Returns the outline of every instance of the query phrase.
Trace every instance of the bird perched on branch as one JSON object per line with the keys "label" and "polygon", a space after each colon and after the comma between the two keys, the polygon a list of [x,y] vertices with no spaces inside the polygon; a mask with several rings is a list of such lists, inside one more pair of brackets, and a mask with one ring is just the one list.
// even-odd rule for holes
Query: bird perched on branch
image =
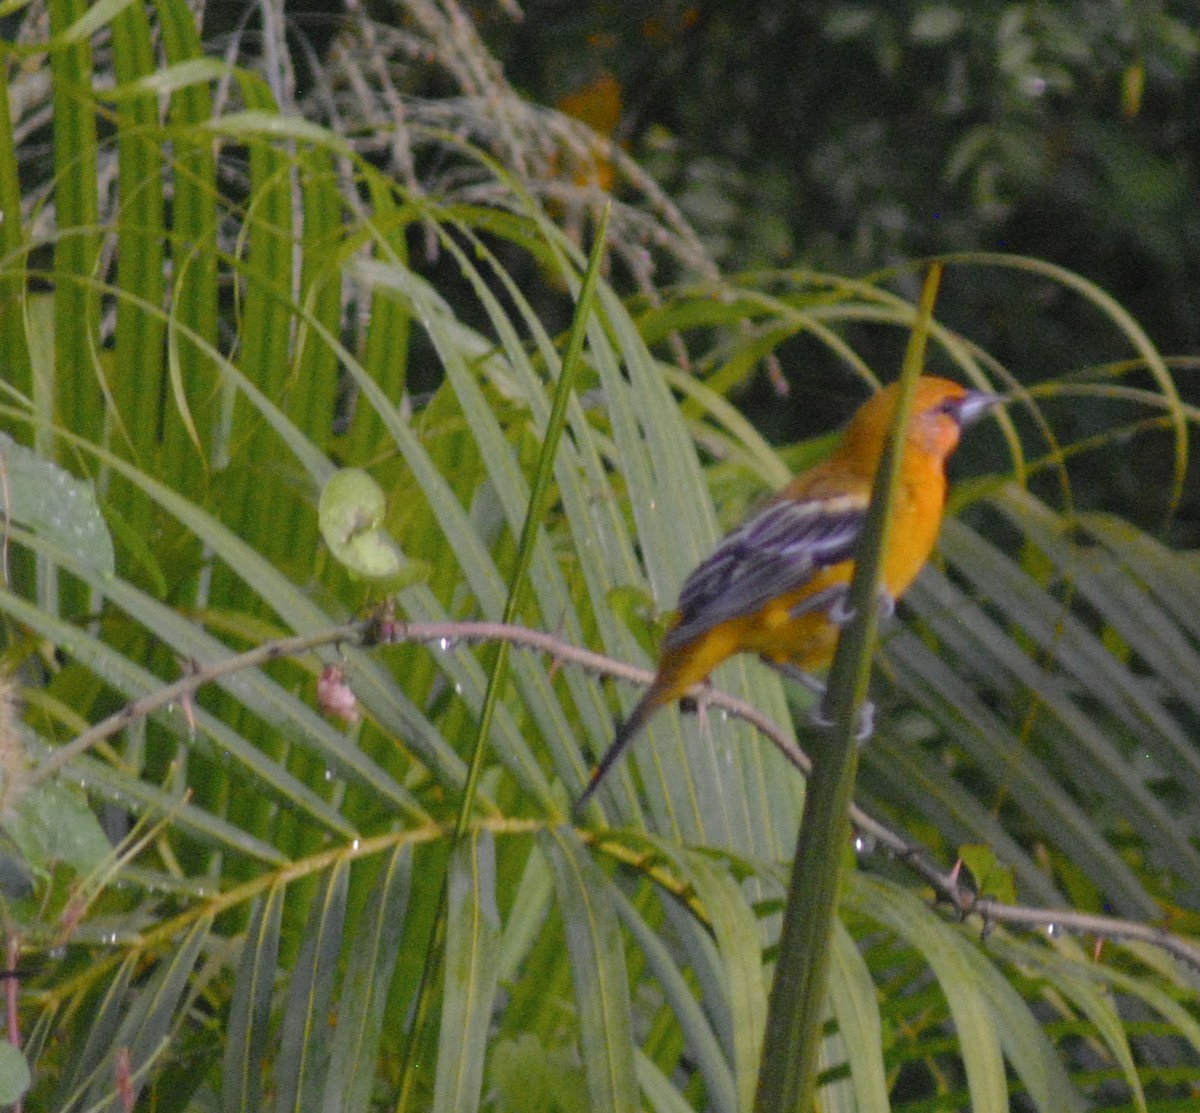
{"label": "bird perched on branch", "polygon": [[[656,677],[596,766],[576,806],[582,808],[626,746],[659,708],[680,698],[729,657],[742,652],[756,653],[771,666],[819,691],[823,686],[813,675],[831,663],[841,627],[848,617],[845,602],[854,568],[854,556],[898,397],[898,383],[878,391],[858,409],[830,457],[798,476],[731,533],[684,582],[673,623],[665,636]],[[884,610],[890,610],[930,557],[939,531],[948,489],[944,465],[957,446],[963,429],[991,410],[1000,398],[928,375],[917,381],[906,432],[900,482],[892,510],[890,541],[883,559]]]}

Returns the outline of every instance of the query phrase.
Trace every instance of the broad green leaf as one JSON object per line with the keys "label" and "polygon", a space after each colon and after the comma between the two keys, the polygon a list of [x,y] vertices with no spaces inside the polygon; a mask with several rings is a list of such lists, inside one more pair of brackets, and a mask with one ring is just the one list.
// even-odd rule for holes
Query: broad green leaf
{"label": "broad green leaf", "polygon": [[79,794],[58,781],[51,780],[37,784],[19,793],[4,815],[0,817],[0,823],[20,848],[24,859],[36,873],[46,877],[55,863],[67,863],[77,874],[85,875],[97,868],[111,852],[111,846],[86,800]]}
{"label": "broad green leaf", "polygon": [[0,1103],[8,1105],[17,1103],[29,1087],[32,1080],[29,1064],[19,1048],[5,1042],[0,1044]]}
{"label": "broad green leaf", "polygon": [[85,566],[103,574],[111,574],[116,566],[112,541],[96,500],[92,483],[78,478],[19,444],[6,434],[0,432],[0,463],[4,471],[4,483],[0,493],[6,520],[24,524],[34,533],[71,554]]}
{"label": "broad green leaf", "polygon": [[386,498],[382,489],[369,474],[360,469],[346,468],[335,472],[322,488],[319,501],[319,522],[322,535],[334,556],[353,572],[367,580],[377,581],[390,590],[396,590],[423,577],[422,570],[412,567],[383,524]]}

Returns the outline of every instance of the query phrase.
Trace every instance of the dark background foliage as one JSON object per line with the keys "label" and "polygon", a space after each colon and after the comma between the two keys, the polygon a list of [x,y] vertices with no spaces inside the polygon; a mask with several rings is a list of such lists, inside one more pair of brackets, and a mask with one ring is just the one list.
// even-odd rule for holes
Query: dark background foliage
{"label": "dark background foliage", "polygon": [[[1200,347],[1200,104],[1199,15],[1192,5],[1153,3],[807,3],[737,2],[578,5],[532,0],[520,22],[492,20],[491,39],[513,80],[534,97],[613,124],[613,136],[658,174],[725,269],[804,265],[839,274],[865,274],[935,253],[984,250],[1036,255],[1088,276],[1126,305],[1166,353],[1189,353]],[[1095,313],[1063,291],[994,273],[949,278],[939,308],[944,318],[981,340],[1024,380],[1089,366],[1104,346]],[[1166,506],[1144,496],[1158,472],[1145,458],[1135,474],[1113,453],[1077,474],[1079,501],[1123,511],[1149,526],[1163,522]],[[812,406],[780,407],[761,380],[740,399],[777,440],[813,433],[847,408],[844,398],[815,399]],[[1195,544],[1197,505],[1189,499],[1173,521],[1178,540]],[[1112,418],[1083,406],[1077,417],[1081,433]],[[1200,400],[1200,387],[1182,378],[1184,398]]]}
{"label": "dark background foliage", "polygon": [[[918,280],[911,261],[933,254],[984,250],[1034,255],[1082,274],[1121,301],[1167,354],[1200,350],[1200,204],[1200,13],[1187,3],[1025,2],[779,3],[763,0],[621,4],[531,0],[520,5],[478,4],[465,6],[515,87],[535,101],[560,107],[609,135],[655,175],[691,221],[722,271],[803,266],[839,275],[863,275],[895,266],[910,297]],[[980,341],[1024,382],[1088,367],[1111,348],[1094,310],[1059,287],[992,270],[949,275],[938,310],[944,320]],[[1145,492],[1168,487],[1168,457],[1150,440],[1131,455],[1123,446],[1091,458],[1073,476],[1078,504],[1113,509],[1188,546],[1200,542],[1200,502],[1187,496],[1178,508]],[[850,409],[861,392],[847,374],[844,393],[825,374],[799,405],[779,406],[776,388],[763,375],[746,383],[736,399],[773,440],[785,443],[829,427]],[[305,52],[319,58],[342,21],[319,4],[287,4],[300,95],[310,86]],[[222,2],[207,7],[205,36],[243,35],[243,50],[254,44],[257,7]],[[795,384],[832,357],[795,342],[780,351],[783,371]],[[1073,405],[1074,436],[1112,425],[1112,403]],[[416,92],[444,93],[436,66]],[[389,6],[375,5],[371,14],[385,22],[405,19]],[[1200,387],[1183,374],[1183,398],[1200,402]]]}
{"label": "dark background foliage", "polygon": [[768,2],[639,5],[573,4],[532,0],[521,22],[493,26],[510,77],[535,97],[551,103],[590,88],[594,101],[604,97],[603,74],[613,77],[621,107],[614,135],[649,163],[683,203],[725,267],[804,263],[840,273],[864,272],[935,252],[993,249],[1032,253],[1087,273],[1120,297],[1168,350],[1194,350],[1200,342],[1196,285],[1200,275],[1200,209],[1196,205],[1200,85],[1196,46],[1200,22],[1193,6],[1155,3],[1025,3],[777,4]]}

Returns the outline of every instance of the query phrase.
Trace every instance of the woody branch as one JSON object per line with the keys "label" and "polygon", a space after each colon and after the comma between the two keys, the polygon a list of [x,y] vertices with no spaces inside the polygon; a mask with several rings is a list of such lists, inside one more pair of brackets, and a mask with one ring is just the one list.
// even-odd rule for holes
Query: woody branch
{"label": "woody branch", "polygon": [[[652,672],[568,643],[549,633],[516,625],[481,621],[441,622],[409,622],[372,618],[337,625],[314,633],[269,640],[248,651],[206,663],[194,663],[180,679],[129,703],[62,746],[39,765],[33,776],[42,780],[132,722],[174,705],[187,707],[198,689],[224,676],[274,660],[299,657],[327,646],[352,645],[364,648],[401,643],[476,642],[505,640],[519,647],[549,654],[558,663],[570,664],[593,673],[645,686],[655,678]],[[960,882],[958,868],[942,871],[931,861],[925,848],[908,840],[854,804],[849,817],[857,833],[872,839],[933,889],[937,900],[948,905],[960,918],[979,916],[985,932],[997,923],[1028,930],[1057,930],[1109,940],[1129,940],[1153,943],[1200,971],[1200,947],[1156,925],[1107,915],[1005,903],[977,895]],[[753,725],[805,776],[811,771],[811,761],[788,733],[748,702],[715,688],[701,685],[691,693],[698,705],[716,707]]]}

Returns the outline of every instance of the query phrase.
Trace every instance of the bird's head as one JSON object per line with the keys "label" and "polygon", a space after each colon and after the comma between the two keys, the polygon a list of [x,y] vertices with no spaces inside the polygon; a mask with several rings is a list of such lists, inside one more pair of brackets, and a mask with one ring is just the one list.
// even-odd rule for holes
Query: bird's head
{"label": "bird's head", "polygon": [[[943,464],[958,445],[963,430],[986,414],[1001,401],[999,396],[986,392],[969,389],[958,383],[938,377],[923,376],[917,382],[911,406],[906,440],[907,448]],[[879,391],[861,407],[847,427],[838,451],[860,460],[872,460],[871,473],[876,466],[894,416],[899,392],[899,383],[893,383]]]}

